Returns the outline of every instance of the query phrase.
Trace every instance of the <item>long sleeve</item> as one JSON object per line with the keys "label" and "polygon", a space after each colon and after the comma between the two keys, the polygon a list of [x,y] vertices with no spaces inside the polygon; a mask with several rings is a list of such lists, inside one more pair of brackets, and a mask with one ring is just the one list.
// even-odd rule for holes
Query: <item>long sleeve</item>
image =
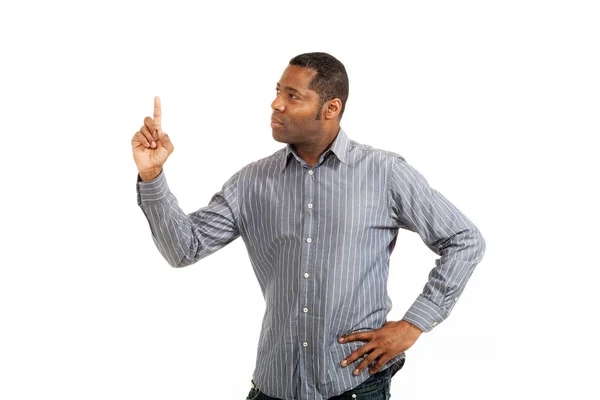
{"label": "long sleeve", "polygon": [[238,173],[226,182],[221,191],[215,194],[208,205],[190,214],[184,213],[179,206],[174,195],[170,191],[164,173],[150,181],[142,181],[138,179],[137,185],[138,203],[145,215],[149,223],[153,239],[159,251],[172,267],[183,267],[194,263],[218,250],[238,237],[239,233],[237,221],[239,211],[237,193],[237,185]]}
{"label": "long sleeve", "polygon": [[393,218],[401,227],[418,233],[426,245],[439,256],[422,292],[406,313],[403,319],[415,325],[426,333],[446,319],[459,298],[476,265],[481,261],[485,250],[485,242],[481,234],[472,222],[461,213],[458,209],[439,193],[430,187],[422,175],[399,157],[394,159],[389,178],[390,209]]}

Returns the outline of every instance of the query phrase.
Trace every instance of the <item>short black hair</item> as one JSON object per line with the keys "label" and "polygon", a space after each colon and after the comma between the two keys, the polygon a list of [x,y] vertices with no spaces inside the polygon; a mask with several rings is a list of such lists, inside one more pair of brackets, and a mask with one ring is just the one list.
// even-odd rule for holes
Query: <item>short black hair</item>
{"label": "short black hair", "polygon": [[317,74],[313,79],[310,85],[310,89],[316,91],[320,97],[319,113],[316,118],[320,119],[320,112],[325,102],[337,98],[341,99],[342,105],[340,113],[340,118],[344,112],[349,92],[349,82],[347,73],[343,64],[337,59],[329,54],[322,52],[313,52],[311,53],[306,53],[296,56],[289,61],[290,65],[298,66],[315,70]]}

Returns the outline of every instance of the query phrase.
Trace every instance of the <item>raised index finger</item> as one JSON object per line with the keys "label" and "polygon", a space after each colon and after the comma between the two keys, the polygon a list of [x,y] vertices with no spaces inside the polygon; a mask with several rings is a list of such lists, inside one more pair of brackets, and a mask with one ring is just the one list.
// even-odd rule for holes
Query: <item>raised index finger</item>
{"label": "raised index finger", "polygon": [[161,97],[157,96],[154,99],[154,121],[157,130],[160,130],[161,126],[161,105],[160,98]]}

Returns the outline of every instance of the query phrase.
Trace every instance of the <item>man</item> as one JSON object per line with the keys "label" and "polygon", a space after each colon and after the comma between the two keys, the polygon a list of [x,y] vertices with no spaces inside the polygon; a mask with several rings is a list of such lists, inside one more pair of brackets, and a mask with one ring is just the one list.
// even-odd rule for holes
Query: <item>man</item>
{"label": "man", "polygon": [[[149,221],[154,241],[162,255],[174,268],[189,265],[214,252],[241,235],[247,247],[251,262],[266,302],[250,399],[304,399],[389,398],[391,376],[403,366],[406,350],[413,345],[421,333],[430,331],[447,317],[463,290],[474,268],[483,256],[485,244],[477,228],[444,197],[429,187],[425,179],[400,156],[351,141],[339,125],[348,96],[348,78],[343,64],[327,53],[308,53],[292,58],[277,85],[271,124],[273,139],[287,144],[286,148],[245,167],[232,176],[206,207],[186,216],[169,190],[162,167],[174,148],[168,136],[162,131],[160,100],[155,98],[154,118],[146,117],[141,128],[132,139],[133,154],[138,170],[138,202]],[[440,255],[423,290],[401,321],[385,321],[391,306],[387,293],[388,265],[399,227],[417,232],[430,249]]]}

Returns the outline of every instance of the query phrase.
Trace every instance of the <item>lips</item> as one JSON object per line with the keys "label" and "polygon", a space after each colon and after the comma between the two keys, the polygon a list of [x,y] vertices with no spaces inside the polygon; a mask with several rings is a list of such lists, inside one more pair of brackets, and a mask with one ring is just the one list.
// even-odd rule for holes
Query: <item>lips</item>
{"label": "lips", "polygon": [[282,127],[283,126],[283,122],[280,120],[274,117],[272,117],[271,120],[271,127],[274,128]]}

